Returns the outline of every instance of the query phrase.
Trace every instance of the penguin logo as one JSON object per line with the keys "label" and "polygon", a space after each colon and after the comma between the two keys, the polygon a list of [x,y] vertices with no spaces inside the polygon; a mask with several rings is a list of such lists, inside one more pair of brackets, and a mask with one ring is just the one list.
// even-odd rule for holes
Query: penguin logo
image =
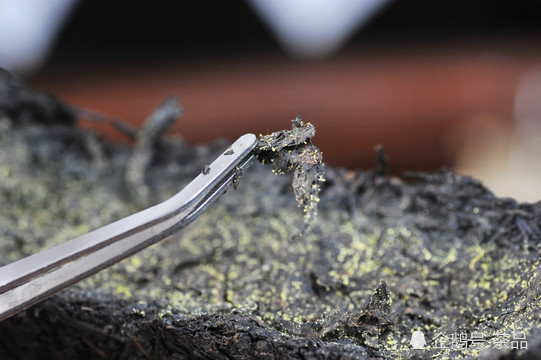
{"label": "penguin logo", "polygon": [[414,331],[411,338],[410,343],[413,349],[423,349],[426,344],[426,343],[423,332],[421,331]]}

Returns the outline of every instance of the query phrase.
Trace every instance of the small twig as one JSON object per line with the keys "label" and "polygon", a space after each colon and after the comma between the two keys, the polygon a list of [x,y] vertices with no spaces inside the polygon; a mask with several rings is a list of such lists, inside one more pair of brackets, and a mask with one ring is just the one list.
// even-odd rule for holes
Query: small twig
{"label": "small twig", "polygon": [[125,176],[125,180],[129,188],[141,204],[146,204],[148,200],[149,192],[148,188],[145,183],[145,173],[152,160],[154,146],[160,138],[183,113],[177,97],[171,96],[166,99],[148,118],[141,129],[136,135],[136,142],[134,148],[133,153],[126,166]]}
{"label": "small twig", "polygon": [[89,121],[100,124],[105,124],[109,125],[113,128],[134,141],[138,130],[126,121],[116,118],[109,118],[102,114],[86,109],[71,105],[73,112],[77,115],[80,120],[84,120]]}
{"label": "small twig", "polygon": [[136,340],[133,340],[133,342],[139,350],[143,355],[144,356],[149,360],[153,360],[153,358],[146,350],[142,345],[141,343]]}
{"label": "small twig", "polygon": [[84,337],[82,337],[82,341],[87,345],[97,354],[102,358],[106,359],[107,357],[104,351],[98,348],[97,347],[96,345],[91,342],[91,341]]}
{"label": "small twig", "polygon": [[381,176],[387,176],[388,172],[387,165],[387,158],[384,152],[384,148],[382,144],[377,144],[375,148],[377,162],[376,175]]}

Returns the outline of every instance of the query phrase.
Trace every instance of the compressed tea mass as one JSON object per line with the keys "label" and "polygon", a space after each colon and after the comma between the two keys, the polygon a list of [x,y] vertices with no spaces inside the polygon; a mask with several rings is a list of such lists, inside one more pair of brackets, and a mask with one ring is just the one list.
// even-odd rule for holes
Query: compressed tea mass
{"label": "compressed tea mass", "polygon": [[[231,189],[191,225],[159,243],[0,323],[0,359],[104,359],[264,359],[473,358],[539,358],[541,353],[539,245],[541,241],[541,203],[519,204],[515,200],[496,197],[477,180],[448,171],[432,174],[408,173],[403,180],[387,176],[384,169],[355,171],[322,166],[321,152],[311,143],[316,128],[297,117],[291,129],[261,136],[258,148],[260,164],[256,163],[244,173],[236,189]],[[230,145],[222,141],[196,146],[163,134],[133,146],[114,144],[75,123],[76,109],[25,87],[10,76],[0,76],[0,265],[6,264],[112,222],[173,196]],[[164,114],[181,113],[171,99]],[[141,174],[125,176],[130,166]],[[273,176],[269,164],[283,176]],[[152,124],[171,124],[167,119]],[[135,139],[144,139],[144,134],[134,134]]]}

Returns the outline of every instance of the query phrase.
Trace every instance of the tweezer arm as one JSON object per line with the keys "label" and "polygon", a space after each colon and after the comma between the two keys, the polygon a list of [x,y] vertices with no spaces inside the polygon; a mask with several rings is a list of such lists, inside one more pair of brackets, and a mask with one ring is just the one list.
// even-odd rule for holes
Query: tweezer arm
{"label": "tweezer arm", "polygon": [[234,143],[207,168],[181,191],[171,198],[157,205],[51,248],[0,268],[0,321],[125,258],[181,229],[192,221],[211,203],[224,192],[242,169],[250,165],[254,156],[252,151],[258,142],[254,134],[247,134],[242,136]]}

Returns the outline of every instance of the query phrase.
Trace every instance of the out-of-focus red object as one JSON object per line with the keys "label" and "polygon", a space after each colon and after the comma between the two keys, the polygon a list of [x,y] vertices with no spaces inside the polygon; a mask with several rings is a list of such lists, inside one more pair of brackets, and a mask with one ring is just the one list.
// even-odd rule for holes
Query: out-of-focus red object
{"label": "out-of-focus red object", "polygon": [[[125,68],[73,73],[54,73],[34,80],[34,85],[58,95],[68,102],[140,125],[152,110],[169,94],[179,94],[186,114],[173,128],[173,132],[181,134],[191,143],[205,142],[220,137],[234,139],[245,132],[264,133],[289,128],[291,119],[300,114],[306,121],[314,123],[318,132],[313,142],[322,149],[327,163],[354,168],[374,165],[374,145],[383,144],[392,169],[433,169],[453,162],[453,153],[447,145],[447,134],[457,122],[463,122],[480,113],[488,113],[510,121],[517,82],[531,62],[508,55],[494,55],[473,51],[441,51],[412,54],[390,53],[371,55],[351,53],[336,59],[318,62],[297,62],[259,58],[202,64],[184,64]],[[112,136],[119,134],[103,126],[100,130]]]}

